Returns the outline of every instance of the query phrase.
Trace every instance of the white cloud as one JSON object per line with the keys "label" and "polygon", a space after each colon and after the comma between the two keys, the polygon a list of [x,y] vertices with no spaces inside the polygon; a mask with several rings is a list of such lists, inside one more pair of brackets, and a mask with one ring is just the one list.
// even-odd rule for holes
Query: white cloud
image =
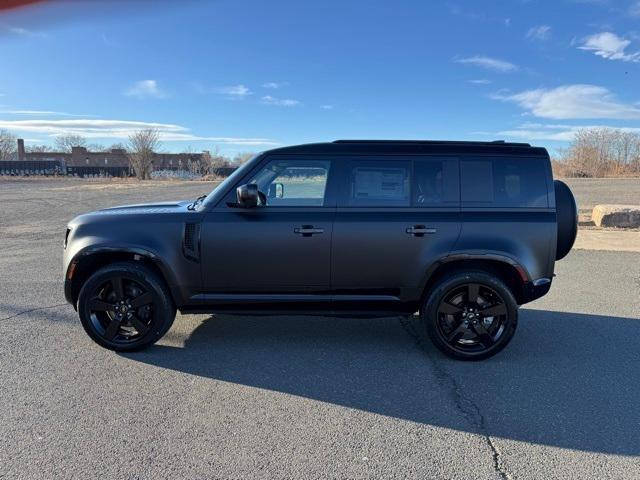
{"label": "white cloud", "polygon": [[514,94],[493,94],[492,98],[517,104],[530,113],[537,117],[555,119],[640,119],[640,107],[619,102],[609,90],[599,86],[583,84],[561,86],[553,89],[539,89],[529,90]]}
{"label": "white cloud", "polygon": [[455,59],[455,63],[468,64],[495,71],[502,73],[512,72],[519,69],[516,65],[506,61],[485,56],[475,56],[459,59]]}
{"label": "white cloud", "polygon": [[298,106],[302,104],[298,100],[290,99],[284,99],[276,98],[270,95],[262,96],[262,103],[266,105],[281,106],[287,107]]}
{"label": "white cloud", "polygon": [[243,98],[253,94],[247,86],[241,84],[237,84],[239,85],[226,86],[214,88],[213,91],[215,93],[228,96],[232,98]]}
{"label": "white cloud", "polygon": [[195,135],[186,128],[180,125],[151,122],[128,121],[122,120],[97,120],[93,119],[71,120],[0,120],[0,128],[18,132],[38,133],[54,137],[71,134],[78,135],[91,139],[117,138],[126,140],[131,134],[142,129],[151,128],[158,130],[162,141],[196,141],[201,140],[230,145],[276,145],[277,143],[270,139],[264,138],[242,137],[204,136]]}
{"label": "white cloud", "polygon": [[619,60],[631,62],[640,62],[640,52],[628,53],[624,52],[631,43],[631,41],[622,38],[611,32],[603,32],[586,37],[583,44],[577,48],[588,51],[592,51],[596,55],[606,59],[615,60]]}
{"label": "white cloud", "polygon": [[525,37],[530,40],[538,40],[542,41],[547,40],[551,37],[551,27],[548,25],[539,25],[529,29]]}
{"label": "white cloud", "polygon": [[9,26],[5,28],[9,32],[13,34],[22,36],[27,37],[38,37],[43,38],[47,37],[47,34],[43,32],[31,30],[25,28],[12,26]]}
{"label": "white cloud", "polygon": [[473,80],[469,80],[469,83],[481,85],[487,85],[492,83],[491,80],[485,79],[471,79]]}
{"label": "white cloud", "polygon": [[42,110],[0,110],[0,113],[15,115],[31,116],[32,115],[58,116],[83,117],[94,117],[94,115],[85,115],[73,114],[65,112],[52,111]]}
{"label": "white cloud", "polygon": [[287,82],[267,82],[262,85],[263,88],[274,89],[276,89],[284,87],[289,85],[289,83]]}
{"label": "white cloud", "polygon": [[572,141],[576,133],[583,129],[591,129],[595,128],[600,129],[606,128],[619,130],[627,132],[640,133],[640,128],[632,127],[618,127],[603,125],[573,125],[551,124],[528,123],[519,126],[514,129],[497,132],[496,135],[508,138],[531,140],[545,140],[565,142]]}
{"label": "white cloud", "polygon": [[167,94],[159,87],[156,80],[142,80],[135,83],[127,89],[124,93],[126,96],[130,96],[138,98],[166,98]]}
{"label": "white cloud", "polygon": [[330,110],[334,109],[334,105],[328,104],[324,104],[326,105],[320,105],[320,108],[324,110]]}

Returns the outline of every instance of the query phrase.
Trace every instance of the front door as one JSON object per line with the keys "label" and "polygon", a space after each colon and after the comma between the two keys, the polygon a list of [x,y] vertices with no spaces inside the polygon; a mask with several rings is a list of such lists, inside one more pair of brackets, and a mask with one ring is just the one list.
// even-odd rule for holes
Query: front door
{"label": "front door", "polygon": [[235,200],[235,186],[224,201],[206,214],[202,226],[201,241],[203,282],[205,293],[255,295],[258,299],[261,293],[275,294],[273,301],[278,301],[278,296],[319,294],[329,290],[330,276],[331,240],[335,207],[328,193],[331,164],[329,160],[303,158],[299,156],[268,156],[259,166],[238,184],[257,184],[262,199],[256,208],[242,208],[227,205]]}

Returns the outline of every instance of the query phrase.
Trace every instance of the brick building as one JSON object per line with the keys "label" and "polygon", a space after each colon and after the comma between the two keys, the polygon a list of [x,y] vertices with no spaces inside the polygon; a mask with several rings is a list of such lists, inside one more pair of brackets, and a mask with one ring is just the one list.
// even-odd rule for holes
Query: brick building
{"label": "brick building", "polygon": [[[89,166],[92,170],[97,169],[112,170],[112,166],[119,169],[130,168],[130,162],[125,149],[113,149],[109,151],[99,152],[89,151],[83,147],[73,147],[71,153],[63,152],[26,152],[23,139],[17,139],[17,159],[21,162],[40,162],[45,161],[58,163],[63,170],[69,167],[81,168]],[[199,165],[202,159],[203,153],[154,153],[153,170],[187,170],[195,162]]]}

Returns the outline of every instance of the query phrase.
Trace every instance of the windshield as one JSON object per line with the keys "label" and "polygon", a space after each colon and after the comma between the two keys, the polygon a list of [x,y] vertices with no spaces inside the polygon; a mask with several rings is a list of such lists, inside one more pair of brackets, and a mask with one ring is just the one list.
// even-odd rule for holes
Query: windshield
{"label": "windshield", "polygon": [[204,201],[200,204],[202,208],[213,205],[219,201],[221,193],[225,192],[249,171],[254,166],[256,159],[262,154],[257,154],[239,167],[230,175],[219,184],[209,193]]}

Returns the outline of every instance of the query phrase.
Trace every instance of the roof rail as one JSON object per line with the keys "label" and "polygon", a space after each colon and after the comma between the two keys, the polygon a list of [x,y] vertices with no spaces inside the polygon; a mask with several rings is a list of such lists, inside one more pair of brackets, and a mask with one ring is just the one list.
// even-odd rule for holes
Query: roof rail
{"label": "roof rail", "polygon": [[430,140],[377,140],[355,139],[340,139],[332,142],[332,143],[343,144],[412,144],[417,145],[421,144],[428,145],[473,145],[510,146],[529,147],[532,146],[528,143],[506,142],[505,140],[483,141],[452,141]]}

